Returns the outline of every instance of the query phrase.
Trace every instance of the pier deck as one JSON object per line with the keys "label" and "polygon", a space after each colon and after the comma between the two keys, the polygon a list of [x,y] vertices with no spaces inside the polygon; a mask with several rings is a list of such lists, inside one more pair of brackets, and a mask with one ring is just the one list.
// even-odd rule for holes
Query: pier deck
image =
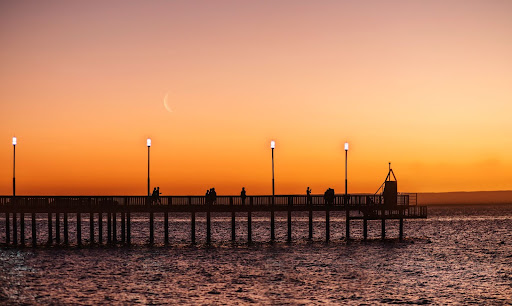
{"label": "pier deck", "polygon": [[[288,240],[291,241],[292,223],[291,218],[292,212],[309,212],[309,239],[313,238],[312,213],[320,211],[325,212],[326,233],[324,238],[328,241],[330,236],[329,215],[330,211],[344,211],[346,216],[346,240],[350,239],[350,220],[359,219],[363,220],[364,239],[367,240],[367,220],[382,220],[382,238],[385,238],[385,221],[391,219],[400,220],[399,237],[403,239],[403,219],[427,218],[427,206],[417,206],[415,194],[399,194],[395,202],[386,204],[383,195],[353,194],[351,195],[336,195],[330,204],[320,195],[313,195],[309,198],[303,195],[249,196],[243,201],[240,196],[217,196],[215,201],[207,203],[204,196],[161,196],[156,198],[140,196],[0,196],[0,213],[4,215],[6,244],[18,245],[18,233],[20,238],[19,245],[25,245],[25,222],[26,214],[31,214],[32,228],[32,245],[37,246],[36,218],[35,213],[48,213],[48,232],[50,233],[48,243],[60,243],[60,227],[63,217],[64,244],[68,244],[68,214],[76,214],[77,227],[76,236],[77,245],[82,245],[81,229],[83,215],[89,220],[91,236],[89,240],[92,244],[98,237],[98,243],[102,243],[103,231],[103,216],[107,217],[107,242],[117,242],[120,228],[119,242],[130,244],[131,237],[130,217],[132,213],[147,213],[150,232],[149,244],[154,244],[154,213],[164,213],[164,241],[167,245],[169,227],[168,214],[178,212],[191,213],[191,242],[195,244],[195,214],[202,212],[206,213],[207,229],[207,243],[211,242],[211,213],[222,212],[232,213],[232,240],[235,240],[235,213],[247,213],[248,227],[248,241],[252,242],[251,217],[252,212],[270,212],[271,242],[274,238],[274,212],[288,212]],[[120,224],[117,224],[117,213],[120,217]],[[94,228],[96,217],[98,229]]]}

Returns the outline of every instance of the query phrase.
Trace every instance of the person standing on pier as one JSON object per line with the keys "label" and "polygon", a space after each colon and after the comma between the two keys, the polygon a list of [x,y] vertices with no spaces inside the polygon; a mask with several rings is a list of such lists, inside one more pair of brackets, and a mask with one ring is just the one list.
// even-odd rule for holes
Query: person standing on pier
{"label": "person standing on pier", "polygon": [[207,190],[205,196],[205,201],[206,205],[209,205],[210,203],[210,190]]}
{"label": "person standing on pier", "polygon": [[245,205],[246,194],[245,187],[243,187],[241,193],[241,195],[242,205]]}
{"label": "person standing on pier", "polygon": [[156,198],[157,188],[155,187],[152,192],[151,197],[151,204],[154,204],[155,203],[157,199]]}
{"label": "person standing on pier", "polygon": [[307,187],[306,194],[307,192],[307,205],[312,205],[312,202],[311,191],[310,187]]}
{"label": "person standing on pier", "polygon": [[157,204],[161,204],[160,196],[161,194],[160,189],[158,186],[156,189],[156,194],[155,192],[156,198],[156,202]]}
{"label": "person standing on pier", "polygon": [[216,193],[215,188],[211,188],[210,193],[211,200],[211,204],[215,204],[216,202]]}

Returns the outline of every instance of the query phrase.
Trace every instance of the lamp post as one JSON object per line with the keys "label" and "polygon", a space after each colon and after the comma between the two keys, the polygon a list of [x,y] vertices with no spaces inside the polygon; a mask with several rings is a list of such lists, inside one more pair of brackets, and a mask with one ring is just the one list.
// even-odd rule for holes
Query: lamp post
{"label": "lamp post", "polygon": [[274,157],[275,141],[272,140],[271,142],[272,160],[272,194],[274,198],[275,193],[274,176]]}
{"label": "lamp post", "polygon": [[16,191],[15,184],[15,156],[16,158],[15,150],[17,142],[17,138],[15,137],[12,138],[13,150],[13,198],[15,195],[15,189]]}
{"label": "lamp post", "polygon": [[275,241],[275,232],[274,227],[275,229],[274,207],[275,199],[274,200],[275,194],[275,189],[274,170],[274,157],[275,141],[273,140],[271,141],[272,161],[272,200],[271,219],[271,241]]}
{"label": "lamp post", "polygon": [[150,155],[151,139],[149,138],[147,138],[148,157],[148,166],[147,183],[147,192],[148,196],[152,195],[150,193]]}
{"label": "lamp post", "polygon": [[345,196],[347,196],[347,163],[348,156],[349,144],[348,142],[345,142],[344,146],[345,154]]}

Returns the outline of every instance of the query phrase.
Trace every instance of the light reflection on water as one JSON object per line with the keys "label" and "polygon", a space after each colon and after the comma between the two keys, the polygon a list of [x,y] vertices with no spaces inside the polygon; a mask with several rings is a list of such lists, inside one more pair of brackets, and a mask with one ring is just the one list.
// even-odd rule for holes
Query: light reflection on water
{"label": "light reflection on water", "polygon": [[[267,214],[256,215],[253,219],[253,245],[247,246],[246,214],[237,214],[237,244],[230,243],[230,215],[213,214],[212,229],[213,247],[205,247],[205,221],[202,215],[198,213],[197,236],[199,245],[190,246],[190,216],[186,214],[173,215],[171,226],[171,247],[162,246],[163,229],[161,216],[157,218],[155,236],[159,246],[152,248],[144,246],[148,236],[148,222],[144,217],[135,215],[132,221],[133,242],[140,245],[128,248],[118,247],[66,248],[44,247],[33,250],[0,249],[0,303],[194,303],[333,303],[374,304],[381,303],[444,304],[449,303],[508,304],[512,302],[512,205],[453,207],[429,207],[430,219],[406,221],[405,233],[408,238],[402,243],[394,239],[384,242],[380,242],[380,221],[369,222],[370,242],[362,243],[362,221],[353,221],[351,230],[356,241],[346,244],[343,238],[345,227],[343,214],[333,215],[331,219],[332,241],[328,244],[322,242],[325,230],[324,213],[315,213],[315,241],[309,242],[305,239],[308,233],[307,214],[294,214],[293,233],[294,243],[286,244],[286,213],[277,215],[276,244],[267,243],[269,235]],[[46,216],[40,215],[38,233],[40,244],[46,241]],[[387,235],[396,239],[398,230],[398,222],[387,222]],[[88,238],[88,217],[83,219],[82,237]],[[74,244],[74,216],[70,221],[70,236]],[[3,217],[0,221],[0,242],[4,240]],[[27,243],[30,243],[30,230],[27,230]]]}

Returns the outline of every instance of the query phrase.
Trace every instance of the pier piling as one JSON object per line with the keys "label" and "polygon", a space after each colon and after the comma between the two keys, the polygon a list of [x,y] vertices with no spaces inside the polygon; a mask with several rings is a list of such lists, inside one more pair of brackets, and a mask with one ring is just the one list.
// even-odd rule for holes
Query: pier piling
{"label": "pier piling", "polygon": [[31,217],[32,221],[32,246],[35,247],[37,246],[37,229],[36,224],[37,226],[36,219],[36,214],[34,213],[33,212]]}
{"label": "pier piling", "polygon": [[399,223],[399,240],[402,241],[403,239],[403,230],[404,222],[403,218],[400,218]]}
{"label": "pier piling", "polygon": [[313,238],[313,212],[311,208],[309,211],[309,240],[312,240]]}
{"label": "pier piling", "polygon": [[110,244],[111,244],[112,240],[112,223],[111,214],[109,211],[107,214],[107,243]]}
{"label": "pier piling", "polygon": [[386,231],[386,226],[385,221],[387,221],[383,218],[381,221],[381,239],[383,240],[385,239]]}
{"label": "pier piling", "polygon": [[167,245],[169,244],[169,218],[167,210],[165,213],[164,211],[164,244]]}
{"label": "pier piling", "polygon": [[53,236],[52,221],[52,213],[48,213],[48,242],[47,242],[50,246],[53,242],[53,239],[52,234]]}
{"label": "pier piling", "polygon": [[288,210],[287,223],[287,229],[288,227],[287,236],[287,242],[291,242],[292,240],[292,214],[291,210]]}
{"label": "pier piling", "polygon": [[130,212],[127,212],[126,219],[126,228],[127,240],[126,240],[128,245],[132,244],[131,243],[131,217]]}
{"label": "pier piling", "polygon": [[195,228],[195,213],[193,210],[191,213],[191,243],[194,244],[196,243]]}
{"label": "pier piling", "polygon": [[25,246],[25,218],[24,213],[20,213],[20,242],[21,246]]}
{"label": "pier piling", "polygon": [[126,216],[124,211],[122,212],[121,213],[121,240],[122,244],[125,244],[126,242],[126,222],[125,220]]}
{"label": "pier piling", "polygon": [[350,238],[350,212],[348,208],[346,211],[346,241],[348,242]]}
{"label": "pier piling", "polygon": [[9,213],[5,213],[5,224],[6,240],[6,244],[10,244],[10,215]]}
{"label": "pier piling", "polygon": [[367,241],[368,232],[367,231],[367,227],[368,229],[367,225],[368,219],[367,221],[366,215],[363,220],[363,237],[364,241]]}
{"label": "pier piling", "polygon": [[112,215],[112,241],[115,245],[117,242],[117,216],[115,212],[113,212]]}
{"label": "pier piling", "polygon": [[231,240],[234,242],[236,240],[235,223],[235,213],[233,210],[232,214],[231,223]]}
{"label": "pier piling", "polygon": [[76,223],[77,239],[77,245],[80,246],[82,245],[81,232],[81,213],[77,213],[76,218],[77,219]]}
{"label": "pier piling", "polygon": [[329,209],[326,209],[325,225],[326,227],[326,236],[325,238],[327,243],[330,239],[330,214]]}
{"label": "pier piling", "polygon": [[275,239],[275,222],[274,209],[272,205],[271,214],[270,226],[271,228],[271,241],[272,243]]}
{"label": "pier piling", "polygon": [[89,215],[90,231],[90,244],[93,244],[95,240],[94,233],[94,213],[91,212]]}
{"label": "pier piling", "polygon": [[100,211],[98,214],[98,241],[100,245],[103,243],[103,225],[102,214]]}
{"label": "pier piling", "polygon": [[68,218],[68,213],[64,213],[64,244],[67,245],[69,244],[69,235]]}
{"label": "pier piling", "polygon": [[206,243],[209,245],[211,242],[211,220],[210,211],[208,208],[206,219],[207,236],[206,239],[207,239]]}
{"label": "pier piling", "polygon": [[61,214],[57,213],[55,215],[55,240],[57,244],[60,244],[60,215]]}
{"label": "pier piling", "polygon": [[152,212],[150,212],[149,223],[150,236],[149,239],[149,244],[152,245],[154,244],[154,213]]}
{"label": "pier piling", "polygon": [[17,212],[13,213],[12,221],[13,231],[13,244],[16,245],[17,245],[18,241],[17,240],[17,233],[18,235],[17,226]]}

